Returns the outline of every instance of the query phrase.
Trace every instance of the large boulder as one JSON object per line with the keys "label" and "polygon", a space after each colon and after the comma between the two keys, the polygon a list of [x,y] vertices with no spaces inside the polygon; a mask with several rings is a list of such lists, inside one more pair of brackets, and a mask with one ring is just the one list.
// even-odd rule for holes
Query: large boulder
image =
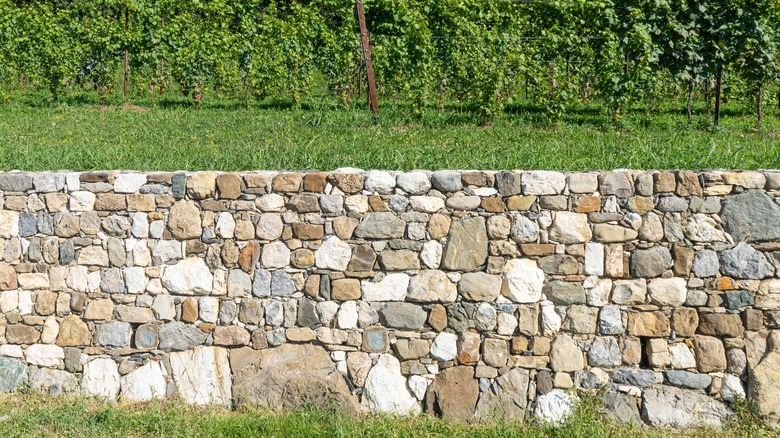
{"label": "large boulder", "polygon": [[407,386],[406,378],[401,374],[400,363],[395,357],[389,354],[382,354],[368,373],[365,382],[365,389],[363,397],[364,406],[372,413],[382,413],[398,415],[414,414],[420,412],[420,406],[415,396],[411,394]]}
{"label": "large boulder", "polygon": [[439,414],[446,419],[455,419],[463,421],[469,421],[474,417],[479,391],[479,383],[474,377],[474,368],[466,366],[456,366],[440,372],[428,388],[425,399],[426,412]]}
{"label": "large boulder", "polygon": [[231,407],[231,375],[226,350],[218,347],[198,347],[191,350],[169,354],[169,360],[172,377],[179,396],[187,403],[198,405],[221,405],[227,407]]}
{"label": "large boulder", "polygon": [[355,397],[351,394],[342,374],[337,371],[328,353],[321,347],[312,345],[284,344],[275,348],[261,351],[252,363],[235,371],[232,390],[234,405],[260,405],[274,410],[291,409],[306,405],[312,405],[322,407],[334,407],[341,411],[352,414],[359,412],[359,406]]}
{"label": "large boulder", "polygon": [[507,421],[523,421],[526,415],[528,386],[530,380],[528,370],[520,368],[514,368],[496,379],[492,386],[481,395],[477,404],[475,418],[480,421],[501,419]]}
{"label": "large boulder", "polygon": [[695,427],[721,427],[730,416],[730,412],[726,405],[698,391],[661,385],[646,389],[643,394],[642,418],[650,425],[656,427],[676,427],[680,428]]}
{"label": "large boulder", "polygon": [[776,205],[762,190],[748,190],[740,194],[730,196],[723,201],[720,217],[723,221],[724,229],[738,241],[745,241],[750,242],[772,240],[780,238],[780,227],[776,227],[780,220],[780,206]]}
{"label": "large boulder", "polygon": [[748,397],[757,405],[759,413],[768,419],[771,425],[775,427],[780,427],[780,385],[777,384],[780,380],[780,331],[776,331],[771,333],[767,343],[768,352],[758,364],[750,371],[749,376]]}

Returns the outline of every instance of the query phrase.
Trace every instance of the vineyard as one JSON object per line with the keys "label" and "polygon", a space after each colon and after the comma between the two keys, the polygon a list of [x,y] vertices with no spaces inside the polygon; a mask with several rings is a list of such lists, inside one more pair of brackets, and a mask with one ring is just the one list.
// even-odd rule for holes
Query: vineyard
{"label": "vineyard", "polygon": [[[773,0],[517,0],[367,0],[364,4],[380,101],[407,101],[413,114],[422,114],[449,105],[459,105],[489,121],[519,99],[543,107],[546,117],[554,121],[576,105],[596,103],[616,121],[636,105],[651,110],[673,99],[689,117],[694,106],[703,104],[718,125],[723,102],[738,101],[753,108],[760,126],[765,101],[780,106],[780,92],[775,96],[780,56],[780,4]],[[77,92],[90,92],[105,101],[118,94],[126,101],[153,102],[171,93],[183,93],[196,108],[207,99],[225,99],[244,105],[281,97],[296,105],[312,93],[316,84],[347,107],[365,104],[365,60],[353,0],[0,0],[0,102],[12,101],[21,94],[43,90],[55,101]]]}

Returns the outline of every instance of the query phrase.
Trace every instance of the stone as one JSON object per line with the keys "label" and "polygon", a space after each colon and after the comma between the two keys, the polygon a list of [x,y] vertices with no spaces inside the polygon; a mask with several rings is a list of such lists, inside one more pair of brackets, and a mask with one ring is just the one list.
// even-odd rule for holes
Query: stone
{"label": "stone", "polygon": [[687,296],[686,280],[682,278],[659,278],[648,280],[647,287],[648,294],[652,303],[661,306],[668,306],[677,307],[685,303]]}
{"label": "stone", "polygon": [[282,236],[283,228],[283,222],[279,214],[269,213],[266,214],[262,214],[258,220],[256,228],[256,235],[258,239],[265,240],[275,240]]}
{"label": "stone", "polygon": [[221,346],[228,346],[233,347],[237,346],[248,345],[250,340],[250,334],[246,329],[236,326],[229,326],[225,327],[219,326],[215,328],[213,333],[214,345]]}
{"label": "stone", "polygon": [[[389,340],[387,330],[383,327],[369,327],[364,331],[362,347],[363,351],[371,353],[381,353],[389,350]],[[347,303],[344,304],[340,310],[341,311]],[[354,328],[354,325],[350,328]]]}
{"label": "stone", "polygon": [[672,265],[672,259],[670,251],[664,246],[656,245],[648,249],[643,250],[639,249],[634,251],[631,256],[631,262],[630,267],[632,276],[644,278],[658,277]]}
{"label": "stone", "polygon": [[418,359],[425,356],[429,353],[430,346],[428,341],[421,339],[397,339],[395,346],[395,350],[399,358],[403,360],[409,360]]}
{"label": "stone", "polygon": [[416,398],[408,391],[406,380],[401,373],[400,364],[396,358],[389,354],[382,354],[366,376],[363,397],[363,404],[366,409],[375,414],[382,413],[396,415],[418,414],[421,410]]}
{"label": "stone", "polygon": [[717,223],[708,215],[698,213],[686,219],[683,225],[685,234],[688,239],[694,242],[717,242],[726,240],[724,233],[717,229]]}
{"label": "stone", "polygon": [[193,350],[171,353],[169,357],[171,376],[179,397],[188,404],[201,405],[220,405],[228,407],[232,405],[231,376],[226,350],[218,347],[198,347]]}
{"label": "stone", "polygon": [[367,172],[364,184],[365,190],[384,195],[390,194],[395,187],[396,183],[396,178],[394,177],[388,172],[374,170]]}
{"label": "stone", "polygon": [[735,248],[721,252],[720,255],[720,267],[723,274],[731,277],[743,279],[759,279],[771,276],[774,272],[774,268],[763,254],[744,242],[740,242]]}
{"label": "stone", "polygon": [[724,371],[727,365],[724,347],[720,339],[714,337],[698,335],[694,337],[694,341],[698,370],[703,373]]}
{"label": "stone", "polygon": [[476,412],[476,407],[480,391],[478,382],[474,377],[474,367],[456,366],[440,372],[429,386],[425,398],[425,408],[426,412],[440,415],[443,419],[466,421],[471,420]]}
{"label": "stone", "polygon": [[115,176],[114,184],[113,188],[115,193],[136,193],[145,183],[146,185],[147,178],[145,174],[137,173],[120,173]]}
{"label": "stone", "polygon": [[216,185],[218,189],[220,199],[237,199],[241,194],[241,185],[242,183],[240,175],[235,173],[224,173],[218,175],[216,178]]}
{"label": "stone", "polygon": [[84,367],[83,376],[81,382],[81,390],[85,393],[109,401],[115,401],[120,389],[120,378],[116,364],[112,359],[104,358],[96,358],[87,363]]}
{"label": "stone", "polygon": [[208,335],[194,326],[177,321],[164,324],[160,327],[159,334],[159,348],[168,351],[178,351],[189,350],[204,343]]}
{"label": "stone", "polygon": [[550,365],[553,371],[570,372],[582,370],[584,367],[584,362],[582,352],[572,338],[566,334],[560,334],[554,338],[551,344],[550,359]]}
{"label": "stone", "polygon": [[216,175],[212,172],[200,172],[189,175],[186,184],[187,193],[191,198],[200,200],[213,197],[216,189]]}
{"label": "stone", "polygon": [[20,360],[12,358],[0,356],[0,392],[5,393],[12,392],[27,385],[28,379],[27,370],[25,366]]}
{"label": "stone", "polygon": [[703,250],[697,252],[694,258],[693,263],[691,268],[695,276],[700,278],[713,277],[717,274],[720,268],[720,264],[717,253],[712,250]]}
{"label": "stone", "polygon": [[754,171],[741,171],[739,172],[728,172],[723,175],[723,179],[726,184],[733,185],[737,185],[747,189],[763,189],[766,183],[767,178],[762,173]]}
{"label": "stone", "polygon": [[595,224],[593,231],[593,237],[597,242],[604,243],[616,243],[630,241],[636,239],[638,235],[637,231],[617,225],[605,224]]}
{"label": "stone", "polygon": [[634,336],[651,337],[664,337],[669,335],[670,331],[670,326],[669,319],[661,312],[644,312],[628,311],[628,333]]}
{"label": "stone", "polygon": [[94,338],[93,340],[95,344],[108,347],[118,347],[122,348],[129,347],[132,333],[132,329],[129,323],[125,322],[110,322],[99,326],[95,329]]}
{"label": "stone", "polygon": [[405,330],[418,330],[422,328],[427,318],[427,313],[419,306],[409,303],[395,303],[391,302],[383,305],[377,309],[382,325],[387,327]]}
{"label": "stone", "polygon": [[275,241],[264,245],[262,250],[261,261],[263,267],[268,268],[284,268],[288,266],[290,262],[290,251],[284,243],[279,241]]}
{"label": "stone", "polygon": [[622,361],[622,355],[618,344],[615,338],[609,337],[596,337],[591,345],[590,349],[588,352],[588,364],[592,367],[617,367],[621,365]]}
{"label": "stone", "polygon": [[522,422],[525,418],[527,406],[527,396],[530,380],[528,371],[520,368],[514,368],[498,377],[488,391],[482,392],[476,406],[475,419],[482,421],[488,421],[500,418],[505,420]]}
{"label": "stone", "polygon": [[745,399],[746,395],[744,387],[740,378],[734,375],[726,374],[723,379],[720,393],[721,395],[721,399],[727,402],[732,403],[740,399]]}
{"label": "stone", "polygon": [[777,332],[772,332],[767,343],[768,351],[760,361],[749,371],[748,392],[748,396],[751,401],[755,403],[758,409],[758,413],[766,418],[775,429],[780,423],[780,413],[778,413],[777,407],[780,402],[780,387],[777,383],[780,377],[780,338]]}
{"label": "stone", "polygon": [[647,285],[645,280],[637,279],[639,280],[618,280],[613,283],[612,301],[616,304],[639,304],[644,302],[647,294]]}
{"label": "stone", "polygon": [[741,338],[744,333],[744,327],[741,319],[738,314],[704,314],[699,317],[698,332],[700,334],[715,336],[726,337]]}
{"label": "stone", "polygon": [[483,343],[482,359],[486,365],[496,368],[501,368],[507,364],[509,353],[507,342],[505,340],[493,338],[486,338]]}
{"label": "stone", "polygon": [[272,272],[271,276],[270,291],[272,296],[288,297],[294,293],[296,289],[293,280],[289,274],[282,270],[278,270]]}
{"label": "stone", "polygon": [[121,395],[122,400],[133,401],[148,401],[165,398],[166,392],[166,386],[165,376],[159,362],[150,362],[121,377],[120,381]]}
{"label": "stone", "polygon": [[516,214],[512,216],[512,226],[510,231],[512,240],[519,243],[523,243],[536,242],[539,234],[539,227],[537,223],[520,214]]}
{"label": "stone", "polygon": [[663,374],[651,370],[628,368],[621,368],[616,370],[611,374],[612,380],[616,383],[629,385],[644,388],[659,384],[663,382]]}
{"label": "stone", "polygon": [[408,275],[403,273],[392,273],[385,276],[378,282],[374,282],[366,280],[361,281],[361,285],[363,300],[368,301],[403,301],[405,300],[410,280]]}
{"label": "stone", "polygon": [[86,323],[84,323],[77,315],[71,315],[64,318],[60,324],[60,328],[56,343],[59,346],[86,346],[91,344],[92,336]]}
{"label": "stone", "polygon": [[161,278],[163,286],[170,292],[174,294],[188,295],[199,294],[210,294],[214,278],[205,262],[201,259],[197,257],[188,257],[174,265],[166,267]]}
{"label": "stone", "polygon": [[431,176],[431,180],[433,187],[442,192],[455,192],[461,190],[463,186],[460,173],[461,172],[449,170],[434,171]]}
{"label": "stone", "polygon": [[564,174],[558,172],[544,171],[528,171],[522,173],[522,184],[523,193],[527,195],[556,195],[562,193],[566,185],[566,178]]}
{"label": "stone", "polygon": [[137,328],[134,339],[136,348],[143,349],[156,349],[159,344],[159,326],[155,324],[143,324]]}
{"label": "stone", "polygon": [[435,331],[440,332],[444,330],[448,325],[448,316],[445,307],[440,304],[435,304],[432,308],[428,317],[428,323]]}
{"label": "stone", "polygon": [[677,428],[700,427],[721,427],[731,414],[725,405],[697,391],[666,386],[658,386],[644,390],[643,396],[642,419],[653,427],[672,427]]}
{"label": "stone", "polygon": [[420,269],[420,260],[416,252],[409,250],[399,250],[395,251],[391,250],[386,250],[379,253],[379,261],[380,265],[384,271],[393,271],[416,270]]}
{"label": "stone", "polygon": [[426,270],[411,278],[406,298],[408,301],[425,303],[434,302],[454,302],[457,297],[457,291],[456,287],[443,271],[435,270]]}
{"label": "stone", "polygon": [[458,283],[458,292],[462,295],[464,299],[471,301],[476,301],[493,302],[501,292],[502,280],[500,276],[488,274],[480,272],[474,273],[464,273]]}
{"label": "stone", "polygon": [[692,337],[694,334],[699,324],[698,312],[694,309],[681,307],[673,310],[672,316],[672,330],[675,330],[676,336],[685,337]]}
{"label": "stone", "polygon": [[194,202],[182,200],[175,203],[170,209],[168,217],[168,227],[173,237],[179,240],[183,240],[199,238],[202,232],[201,225],[200,211]]}
{"label": "stone", "polygon": [[505,264],[504,271],[504,277],[501,288],[502,295],[516,303],[532,303],[541,301],[542,289],[545,278],[544,272],[538,268],[535,261],[527,259],[512,259]]}
{"label": "stone", "polygon": [[613,195],[619,198],[627,198],[633,195],[634,191],[630,174],[626,172],[606,172],[599,175],[600,190],[603,195]]}
{"label": "stone", "polygon": [[457,344],[458,336],[454,334],[445,332],[442,332],[437,335],[432,344],[430,350],[431,357],[436,360],[443,361],[449,361],[453,359],[457,356],[458,352]]}
{"label": "stone", "polygon": [[554,220],[549,230],[549,237],[552,241],[564,244],[570,244],[583,243],[589,241],[592,237],[591,229],[588,223],[586,215],[568,212],[556,212]]}
{"label": "stone", "polygon": [[406,223],[390,212],[375,212],[366,214],[355,230],[355,234],[358,238],[371,239],[386,239],[403,238],[406,227]]}
{"label": "stone", "polygon": [[332,236],[325,240],[325,241],[315,253],[315,258],[316,266],[321,269],[330,269],[338,271],[342,271],[346,270],[350,260],[352,251],[351,247],[336,236]]}
{"label": "stone", "polygon": [[453,222],[450,227],[447,243],[444,248],[443,256],[441,266],[444,270],[467,271],[472,271],[485,263],[488,253],[488,242],[485,219],[482,217],[472,217]]}
{"label": "stone", "polygon": [[422,172],[407,172],[396,175],[396,183],[399,188],[411,195],[416,195],[423,194],[429,191],[431,187],[431,184],[427,175]]}
{"label": "stone", "polygon": [[586,294],[581,283],[576,283],[556,280],[548,282],[544,287],[543,290],[546,297],[555,304],[560,305],[583,304],[586,302]]}
{"label": "stone", "polygon": [[578,397],[561,389],[555,389],[545,394],[541,395],[537,398],[536,405],[534,412],[535,417],[544,422],[557,425],[563,422],[574,412],[579,401]]}
{"label": "stone", "polygon": [[622,334],[626,331],[622,321],[622,316],[620,308],[615,305],[606,305],[600,309],[598,325],[600,333],[606,335],[615,335]]}
{"label": "stone", "polygon": [[746,190],[745,192],[727,197],[722,203],[721,218],[723,222],[723,228],[738,241],[751,242],[773,240],[780,238],[780,230],[776,225],[780,220],[780,207],[776,204],[763,192],[759,190]]}
{"label": "stone", "polygon": [[521,174],[515,172],[503,171],[497,173],[495,176],[495,182],[496,188],[500,194],[504,197],[521,194],[522,192],[522,179]]}

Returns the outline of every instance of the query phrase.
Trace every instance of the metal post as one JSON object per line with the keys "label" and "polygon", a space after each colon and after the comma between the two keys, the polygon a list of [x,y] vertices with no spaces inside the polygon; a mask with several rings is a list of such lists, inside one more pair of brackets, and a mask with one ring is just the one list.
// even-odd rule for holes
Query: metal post
{"label": "metal post", "polygon": [[360,27],[360,31],[362,44],[366,66],[369,94],[368,96],[370,109],[375,113],[379,112],[374,75],[371,57],[371,53],[363,5],[362,0],[356,0],[356,8]]}

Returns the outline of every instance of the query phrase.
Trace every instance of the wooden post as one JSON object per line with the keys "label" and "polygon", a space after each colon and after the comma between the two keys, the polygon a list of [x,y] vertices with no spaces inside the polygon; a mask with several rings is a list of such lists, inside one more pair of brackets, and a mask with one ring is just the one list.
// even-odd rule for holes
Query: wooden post
{"label": "wooden post", "polygon": [[356,0],[356,7],[360,28],[360,32],[366,67],[369,93],[368,100],[370,109],[375,113],[379,112],[374,75],[371,57],[371,52],[362,0]]}
{"label": "wooden post", "polygon": [[126,5],[125,12],[125,36],[124,71],[124,77],[123,90],[124,102],[128,102],[129,71],[129,49],[127,40],[129,37],[129,9]]}
{"label": "wooden post", "polygon": [[722,83],[722,66],[718,65],[716,72],[716,87],[715,94],[716,92],[715,101],[715,117],[714,122],[715,126],[719,126],[720,119],[721,113],[721,105]]}

